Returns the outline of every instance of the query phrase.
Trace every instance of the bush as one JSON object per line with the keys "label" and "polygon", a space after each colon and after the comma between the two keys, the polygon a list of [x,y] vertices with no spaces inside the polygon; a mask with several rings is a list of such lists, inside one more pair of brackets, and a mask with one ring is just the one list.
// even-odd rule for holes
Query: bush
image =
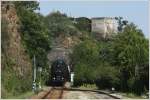
{"label": "bush", "polygon": [[66,14],[63,14],[58,11],[54,12],[53,12],[46,16],[45,18],[45,22],[46,26],[49,31],[50,34],[51,32],[52,37],[56,38],[60,36],[60,35],[65,36],[75,35],[79,32],[78,31],[74,26],[72,22],[67,16]]}
{"label": "bush", "polygon": [[86,78],[84,77],[87,67],[85,64],[78,64],[74,67],[76,67],[74,70],[74,74],[75,74],[74,79],[75,81],[74,80],[74,85],[77,86],[81,85],[86,82]]}
{"label": "bush", "polygon": [[101,89],[109,88],[113,87],[117,89],[118,89],[118,84],[120,83],[119,74],[118,70],[112,66],[106,65],[108,64],[104,64],[100,66],[99,66],[96,71],[97,71],[96,74],[97,77],[95,81],[98,88]]}
{"label": "bush", "polygon": [[140,78],[138,77],[133,77],[128,80],[128,84],[130,91],[130,92],[134,93],[138,95],[139,95],[143,94],[141,93],[144,92],[144,87]]}
{"label": "bush", "polygon": [[76,23],[73,24],[78,28],[78,29],[82,31],[91,32],[91,20],[85,17],[80,17],[79,18],[75,18],[71,19],[76,21]]}
{"label": "bush", "polygon": [[91,39],[87,40],[86,40],[74,47],[73,54],[72,53],[71,57],[73,61],[73,63],[77,64],[79,62],[86,63],[90,65],[90,66],[94,66],[94,63],[95,65],[98,61],[99,49],[96,41],[95,41]]}
{"label": "bush", "polygon": [[[6,69],[8,70],[3,70],[2,75],[3,78],[2,79],[3,93],[2,98],[8,98],[8,97],[13,95],[14,96],[20,95],[20,94],[30,90],[32,89],[32,80],[31,76],[26,77],[24,76],[20,77],[22,76],[19,77],[17,72],[16,74],[12,69]],[[27,80],[29,81],[24,81]]]}

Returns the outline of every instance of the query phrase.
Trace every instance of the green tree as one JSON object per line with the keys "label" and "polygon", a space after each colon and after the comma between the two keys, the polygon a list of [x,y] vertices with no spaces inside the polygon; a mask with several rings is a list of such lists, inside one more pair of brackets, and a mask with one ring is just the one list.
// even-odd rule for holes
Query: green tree
{"label": "green tree", "polygon": [[47,28],[54,38],[61,36],[59,35],[66,36],[75,35],[79,32],[78,31],[74,26],[72,22],[67,16],[66,14],[63,14],[58,11],[57,12],[53,12],[46,16],[45,21],[45,25],[46,23]]}
{"label": "green tree", "polygon": [[120,32],[123,31],[123,27],[127,25],[128,21],[127,20],[123,20],[122,21],[123,17],[115,17],[115,18],[118,22],[119,26],[118,24],[118,29]]}
{"label": "green tree", "polygon": [[[128,82],[127,82],[130,78],[134,77],[138,80],[142,78],[143,79],[144,72],[147,79],[144,80],[148,80],[148,75],[147,77],[148,70],[147,71],[143,69],[148,69],[148,41],[144,36],[141,30],[137,29],[137,27],[132,23],[130,24],[128,24],[121,33],[118,33],[118,34],[115,39],[114,39],[110,45],[110,51],[109,60],[112,65],[116,66],[120,66],[119,68],[122,73],[122,83],[120,84],[124,85],[123,88],[124,86],[123,90],[126,88],[128,92],[128,90]],[[149,83],[141,83],[142,87],[140,91],[140,94],[143,90],[144,86],[145,85]],[[138,87],[139,86],[135,87],[138,88]],[[137,91],[136,89],[135,92]]]}
{"label": "green tree", "polygon": [[79,62],[83,62],[89,64],[91,64],[91,66],[95,66],[94,65],[96,62],[98,58],[99,52],[99,48],[96,41],[92,39],[88,39],[90,40],[86,40],[81,43],[75,47],[73,53],[72,58],[73,62],[78,63]]}
{"label": "green tree", "polygon": [[20,2],[14,2],[15,6],[17,10],[17,15],[19,16],[20,22],[21,24],[20,29],[22,40],[22,42],[24,45],[31,58],[32,59],[34,55],[36,56],[37,66],[39,67],[43,67],[43,70],[48,68],[48,65],[47,54],[51,47],[51,36],[49,32],[48,34],[48,30],[45,25],[44,21],[44,17],[38,13],[35,12],[39,9],[39,3],[35,1],[22,1]]}
{"label": "green tree", "polygon": [[74,25],[80,30],[82,31],[91,32],[91,20],[85,17],[81,17],[77,18],[72,18],[73,22],[74,20]]}
{"label": "green tree", "polygon": [[74,67],[75,77],[75,85],[81,85],[85,83],[91,84],[95,84],[94,83],[101,89],[114,87],[118,88],[117,87],[120,81],[119,78],[119,70],[112,66],[104,60],[103,59],[102,61],[103,57],[100,52],[101,51],[102,51],[106,44],[107,43],[100,43],[96,41],[93,39],[89,39],[84,41],[75,47],[74,50],[72,57]]}

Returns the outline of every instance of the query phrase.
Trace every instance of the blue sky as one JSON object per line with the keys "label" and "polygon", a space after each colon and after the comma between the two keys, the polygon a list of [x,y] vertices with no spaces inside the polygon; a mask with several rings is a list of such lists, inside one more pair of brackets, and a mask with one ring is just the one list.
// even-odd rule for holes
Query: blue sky
{"label": "blue sky", "polygon": [[44,15],[46,15],[52,12],[52,11],[56,11],[58,10],[62,12],[67,14],[68,16],[79,17],[89,17],[87,18],[96,17],[111,17],[122,16],[122,17],[130,22],[134,22],[144,33],[147,38],[148,36],[148,0],[138,1],[140,0],[134,1],[123,1],[120,0],[116,1],[39,1],[40,3],[40,13]]}

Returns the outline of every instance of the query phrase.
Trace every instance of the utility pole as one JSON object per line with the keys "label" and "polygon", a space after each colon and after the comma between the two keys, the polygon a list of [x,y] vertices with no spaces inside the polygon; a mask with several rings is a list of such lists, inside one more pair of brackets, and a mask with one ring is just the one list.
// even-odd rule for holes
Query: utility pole
{"label": "utility pole", "polygon": [[36,63],[35,54],[33,60],[34,65],[33,72],[33,87],[32,87],[34,92],[36,92]]}

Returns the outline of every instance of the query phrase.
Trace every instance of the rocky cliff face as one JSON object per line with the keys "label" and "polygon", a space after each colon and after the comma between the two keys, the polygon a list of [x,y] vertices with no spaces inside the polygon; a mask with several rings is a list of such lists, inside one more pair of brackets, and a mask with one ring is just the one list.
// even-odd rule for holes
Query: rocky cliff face
{"label": "rocky cliff face", "polygon": [[68,64],[70,64],[71,60],[70,58],[70,54],[72,54],[72,50],[75,45],[79,43],[80,43],[80,39],[76,36],[68,36],[64,37],[60,36],[60,37],[55,38],[54,42],[52,44],[52,50],[49,52],[48,57],[50,65],[51,67],[51,63],[57,59],[62,59]]}
{"label": "rocky cliff face", "polygon": [[[8,2],[2,2],[1,6],[1,10],[2,16],[1,14],[2,26],[2,31],[1,35],[2,45],[2,57],[1,55],[2,61],[1,67],[2,77],[2,97],[4,97],[4,98],[8,96],[8,92],[12,93],[13,95],[17,93],[18,94],[17,92],[23,92],[27,89],[31,88],[32,72],[32,68],[31,61],[22,44],[21,38],[21,34],[19,31],[19,24],[20,26],[19,20],[17,16],[15,8],[13,4]],[[25,82],[26,81],[28,82]]]}

